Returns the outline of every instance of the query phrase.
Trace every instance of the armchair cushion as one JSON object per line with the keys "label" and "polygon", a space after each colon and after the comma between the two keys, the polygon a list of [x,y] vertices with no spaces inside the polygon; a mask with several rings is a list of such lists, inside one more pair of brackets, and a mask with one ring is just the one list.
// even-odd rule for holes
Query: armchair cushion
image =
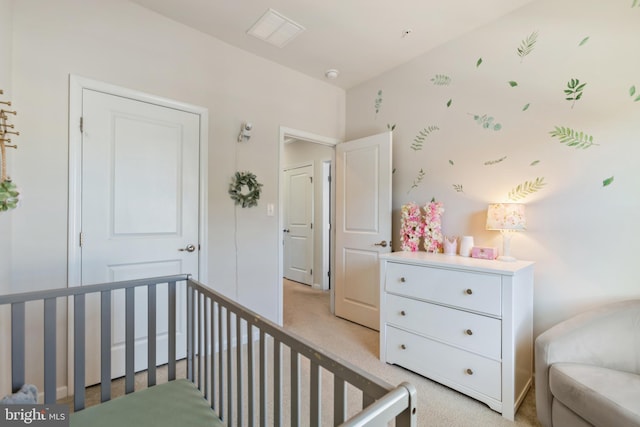
{"label": "armchair cushion", "polygon": [[640,376],[634,374],[591,365],[572,363],[556,363],[551,366],[549,373],[549,383],[552,395],[568,408],[592,424],[598,426],[636,426],[640,424]]}

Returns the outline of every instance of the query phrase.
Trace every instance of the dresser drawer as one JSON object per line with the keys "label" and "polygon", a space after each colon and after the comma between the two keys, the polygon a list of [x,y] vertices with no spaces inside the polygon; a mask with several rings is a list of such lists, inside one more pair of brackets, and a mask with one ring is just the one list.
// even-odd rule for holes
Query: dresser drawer
{"label": "dresser drawer", "polygon": [[386,325],[386,359],[388,363],[399,365],[417,373],[454,388],[460,386],[469,388],[499,401],[501,397],[501,363],[425,338]]}
{"label": "dresser drawer", "polygon": [[417,298],[498,316],[501,316],[501,276],[496,274],[477,273],[466,271],[389,262],[386,268],[385,291],[409,297]]}
{"label": "dresser drawer", "polygon": [[443,341],[498,360],[501,358],[501,321],[494,318],[458,310],[391,294],[386,294],[386,300],[385,321],[401,328],[413,331],[421,335]]}

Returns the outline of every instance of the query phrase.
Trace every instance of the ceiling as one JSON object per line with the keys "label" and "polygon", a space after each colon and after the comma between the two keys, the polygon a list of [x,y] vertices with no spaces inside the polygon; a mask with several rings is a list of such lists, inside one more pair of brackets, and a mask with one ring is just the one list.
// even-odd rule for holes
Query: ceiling
{"label": "ceiling", "polygon": [[[282,0],[133,0],[133,2],[230,44],[315,78],[325,80],[345,89],[355,86],[466,33],[495,20],[533,1],[528,0]],[[248,35],[247,30],[270,8],[301,25],[307,29],[283,47],[279,48]],[[325,79],[325,71],[329,69],[337,69],[341,74],[334,80]]]}

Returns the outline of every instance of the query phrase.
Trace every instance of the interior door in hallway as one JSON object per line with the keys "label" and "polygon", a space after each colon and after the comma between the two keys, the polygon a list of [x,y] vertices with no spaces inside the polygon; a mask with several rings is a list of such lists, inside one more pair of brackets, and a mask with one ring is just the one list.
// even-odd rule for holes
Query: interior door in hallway
{"label": "interior door in hallway", "polygon": [[284,278],[308,285],[312,285],[313,277],[312,273],[314,240],[313,235],[313,164],[285,170],[285,183],[284,187],[285,193],[284,222]]}
{"label": "interior door in hallway", "polygon": [[[82,128],[81,275],[82,285],[183,273],[198,277],[199,195],[199,115],[189,112],[84,88],[82,98]],[[112,305],[112,377],[122,376],[124,372],[124,291],[114,294]],[[145,289],[135,293],[135,371],[145,369],[147,364],[147,297]],[[157,320],[158,335],[157,362],[162,364],[167,360],[168,318],[159,316]],[[183,344],[176,350],[179,357],[184,357],[185,325],[184,312],[177,315],[178,342]],[[97,357],[87,361],[87,383],[98,382],[99,373]],[[165,289],[159,288],[157,294],[159,307],[168,303]],[[95,340],[95,348],[99,348],[99,335],[88,332],[87,340]],[[184,310],[184,292],[178,292],[178,308]],[[99,312],[96,298],[95,312],[88,306],[87,313],[97,316]]]}
{"label": "interior door in hallway", "polygon": [[392,180],[392,135],[390,131],[380,134],[336,145],[336,240],[335,311],[336,315],[379,331],[379,300],[380,296],[378,254],[391,252]]}

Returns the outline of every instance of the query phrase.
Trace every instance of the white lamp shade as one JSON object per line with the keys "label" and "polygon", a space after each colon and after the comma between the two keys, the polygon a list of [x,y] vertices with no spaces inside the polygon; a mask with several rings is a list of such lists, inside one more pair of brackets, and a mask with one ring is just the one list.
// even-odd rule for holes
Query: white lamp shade
{"label": "white lamp shade", "polygon": [[486,228],[488,230],[511,230],[518,231],[526,229],[526,225],[525,208],[523,204],[513,203],[498,203],[488,205]]}

